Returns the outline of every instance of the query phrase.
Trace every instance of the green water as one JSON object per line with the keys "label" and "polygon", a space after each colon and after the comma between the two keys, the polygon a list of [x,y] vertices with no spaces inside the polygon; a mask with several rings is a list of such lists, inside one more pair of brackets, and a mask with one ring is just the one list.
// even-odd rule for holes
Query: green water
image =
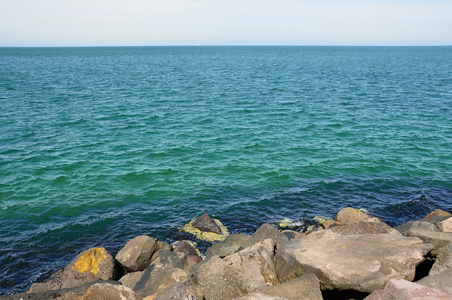
{"label": "green water", "polygon": [[251,232],[263,222],[274,222],[282,218],[311,218],[316,215],[331,217],[344,206],[362,207],[393,225],[421,216],[436,208],[452,211],[452,47],[126,47],[122,48],[0,48],[0,294],[23,291],[35,280],[42,280],[66,264],[79,252],[99,244],[114,253],[131,238],[140,234],[147,234],[170,242],[187,236],[177,232],[177,228],[205,211],[220,218],[232,232]]}

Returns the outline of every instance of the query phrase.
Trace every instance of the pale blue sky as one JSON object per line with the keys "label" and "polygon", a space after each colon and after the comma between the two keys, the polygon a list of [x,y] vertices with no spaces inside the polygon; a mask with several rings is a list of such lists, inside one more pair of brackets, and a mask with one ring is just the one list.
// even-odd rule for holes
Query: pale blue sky
{"label": "pale blue sky", "polygon": [[448,0],[307,0],[111,0],[0,0],[0,46],[95,46],[118,45],[193,45],[197,44],[214,45],[452,45],[452,1]]}

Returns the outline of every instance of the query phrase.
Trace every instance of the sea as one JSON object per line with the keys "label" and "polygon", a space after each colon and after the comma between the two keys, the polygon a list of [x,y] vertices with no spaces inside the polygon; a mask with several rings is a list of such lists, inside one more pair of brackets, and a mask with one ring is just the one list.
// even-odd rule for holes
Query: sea
{"label": "sea", "polygon": [[[316,216],[333,217],[343,207],[362,208],[393,226],[417,219],[437,208],[452,212],[452,47],[338,47],[296,46],[162,46],[151,47],[4,48],[0,48],[0,295],[23,292],[35,281],[41,282],[70,262],[80,252],[93,246],[103,246],[114,255],[130,239],[138,235],[148,235],[170,243],[182,239],[197,239],[178,231],[184,224],[206,212],[218,219],[233,233],[251,233],[265,222],[274,224],[283,219],[306,222]],[[198,241],[201,249],[209,246]]]}

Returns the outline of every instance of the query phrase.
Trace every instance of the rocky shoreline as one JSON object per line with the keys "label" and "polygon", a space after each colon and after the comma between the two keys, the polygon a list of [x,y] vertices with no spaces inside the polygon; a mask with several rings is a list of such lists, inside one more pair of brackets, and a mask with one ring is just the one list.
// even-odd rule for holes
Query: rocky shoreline
{"label": "rocky shoreline", "polygon": [[314,225],[304,228],[303,233],[296,230],[297,224],[284,219],[278,226],[265,223],[251,235],[241,234],[230,234],[220,221],[204,214],[180,229],[204,240],[215,243],[202,254],[191,241],[179,241],[171,245],[148,236],[138,236],[128,242],[114,257],[102,246],[85,250],[63,269],[56,272],[44,282],[32,284],[27,293],[3,296],[0,299],[39,299],[92,300],[96,299],[147,300],[227,300],[238,299],[242,300],[351,299],[383,300],[396,299],[452,299],[452,214],[437,209],[420,220],[411,221],[394,228],[361,210],[345,207],[332,219],[319,218]]}

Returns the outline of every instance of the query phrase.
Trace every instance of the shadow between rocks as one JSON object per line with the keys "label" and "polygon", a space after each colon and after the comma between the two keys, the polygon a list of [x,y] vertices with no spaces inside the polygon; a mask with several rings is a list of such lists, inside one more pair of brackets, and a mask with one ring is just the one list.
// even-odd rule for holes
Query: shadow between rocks
{"label": "shadow between rocks", "polygon": [[353,290],[322,290],[322,296],[324,300],[361,300],[371,294],[367,293],[366,293]]}

